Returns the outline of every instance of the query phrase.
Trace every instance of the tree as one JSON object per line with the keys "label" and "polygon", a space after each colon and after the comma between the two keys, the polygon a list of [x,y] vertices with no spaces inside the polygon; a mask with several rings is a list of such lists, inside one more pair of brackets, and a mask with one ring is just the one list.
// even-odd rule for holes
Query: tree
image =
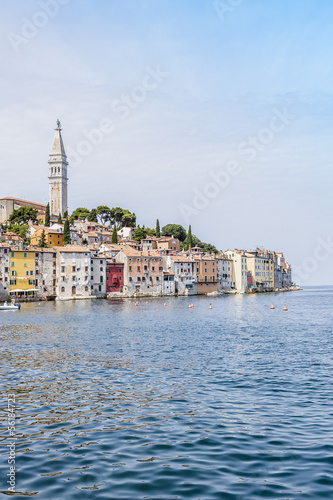
{"label": "tree", "polygon": [[58,224],[62,224],[62,217],[60,213],[59,213],[57,222]]}
{"label": "tree", "polygon": [[186,239],[185,242],[186,240],[186,249],[188,249],[193,246],[193,242],[191,229],[191,225],[189,225],[189,228]]}
{"label": "tree", "polygon": [[75,220],[75,216],[73,215],[71,215],[69,219],[70,224],[73,225]]}
{"label": "tree", "polygon": [[157,219],[156,222],[156,237],[159,238],[160,238],[161,235],[160,230],[160,226],[159,219]]}
{"label": "tree", "polygon": [[70,244],[70,227],[68,218],[67,217],[64,224],[63,239],[63,244],[65,245]]}
{"label": "tree", "polygon": [[78,220],[85,221],[88,217],[90,213],[90,212],[87,208],[81,207],[80,207],[73,211],[71,217],[73,217]]}
{"label": "tree", "polygon": [[140,227],[139,225],[135,230],[133,235],[133,239],[137,241],[140,241],[148,236],[155,236],[155,230],[150,228],[145,228],[145,226]]}
{"label": "tree", "polygon": [[173,224],[168,224],[162,228],[162,235],[165,236],[173,236],[181,241],[185,241],[187,235],[186,231],[181,225]]}
{"label": "tree", "polygon": [[113,244],[117,244],[117,229],[115,225],[114,226],[112,234],[112,238],[111,243]]}
{"label": "tree", "polygon": [[63,217],[66,219],[68,217],[68,213],[67,209],[64,213]]}
{"label": "tree", "polygon": [[136,217],[135,213],[132,214],[129,210],[125,209],[124,211],[123,209],[122,222],[122,227],[135,227],[136,225]]}
{"label": "tree", "polygon": [[49,202],[46,207],[45,217],[45,221],[44,224],[47,228],[48,227],[50,226],[50,209]]}
{"label": "tree", "polygon": [[97,223],[98,222],[97,215],[97,208],[96,210],[95,208],[91,210],[89,216],[88,215],[88,220],[89,222],[93,222]]}
{"label": "tree", "polygon": [[34,209],[30,207],[21,207],[19,208],[14,210],[11,214],[8,220],[10,223],[15,224],[26,224],[31,220],[32,222],[36,222],[37,218],[37,210]]}
{"label": "tree", "polygon": [[47,247],[47,243],[46,239],[45,230],[43,229],[39,240],[38,243],[38,247],[45,248]]}
{"label": "tree", "polygon": [[111,211],[109,207],[107,206],[105,206],[101,205],[103,206],[98,206],[96,210],[101,223],[105,226],[106,222],[110,221],[110,213]]}

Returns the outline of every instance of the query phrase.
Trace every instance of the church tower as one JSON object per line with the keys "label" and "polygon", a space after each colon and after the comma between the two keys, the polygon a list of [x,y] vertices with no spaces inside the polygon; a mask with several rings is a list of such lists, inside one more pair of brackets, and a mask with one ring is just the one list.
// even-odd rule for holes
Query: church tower
{"label": "church tower", "polygon": [[61,125],[59,120],[57,120],[57,125],[55,132],[52,148],[49,157],[49,192],[50,214],[57,217],[59,213],[63,216],[64,212],[68,210],[67,199],[67,184],[68,180],[67,175],[67,168],[68,164],[61,134]]}

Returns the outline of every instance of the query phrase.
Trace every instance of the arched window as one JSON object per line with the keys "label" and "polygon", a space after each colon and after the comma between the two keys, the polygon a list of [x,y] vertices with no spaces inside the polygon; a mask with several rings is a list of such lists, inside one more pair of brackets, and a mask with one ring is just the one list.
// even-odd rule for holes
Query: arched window
{"label": "arched window", "polygon": [[60,167],[58,167],[58,173],[60,173]]}
{"label": "arched window", "polygon": [[61,292],[64,293],[65,291],[65,287],[61,287]]}

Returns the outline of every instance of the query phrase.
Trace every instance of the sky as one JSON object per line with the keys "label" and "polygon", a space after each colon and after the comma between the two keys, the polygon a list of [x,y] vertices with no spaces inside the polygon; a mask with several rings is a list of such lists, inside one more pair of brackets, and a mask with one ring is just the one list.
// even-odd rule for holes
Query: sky
{"label": "sky", "polygon": [[170,222],[192,228],[192,233],[220,249],[261,247],[283,252],[293,268],[295,281],[303,285],[333,285],[332,173],[333,141],[333,2],[325,0],[99,0],[2,0],[0,22],[1,77],[0,82],[1,170],[0,197],[12,196],[46,204],[48,200],[48,159],[57,119],[61,120],[63,141],[69,160],[69,211],[81,206],[91,209],[99,205],[120,206],[136,213],[138,224],[154,228],[157,217],[162,227]]}

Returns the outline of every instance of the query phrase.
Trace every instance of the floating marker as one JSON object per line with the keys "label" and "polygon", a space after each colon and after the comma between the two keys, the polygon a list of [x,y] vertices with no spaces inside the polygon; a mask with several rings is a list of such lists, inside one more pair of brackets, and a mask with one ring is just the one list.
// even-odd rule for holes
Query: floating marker
{"label": "floating marker", "polygon": [[271,305],[270,309],[275,309],[275,306],[273,305]]}
{"label": "floating marker", "polygon": [[283,311],[288,311],[288,308],[285,306],[284,305]]}

